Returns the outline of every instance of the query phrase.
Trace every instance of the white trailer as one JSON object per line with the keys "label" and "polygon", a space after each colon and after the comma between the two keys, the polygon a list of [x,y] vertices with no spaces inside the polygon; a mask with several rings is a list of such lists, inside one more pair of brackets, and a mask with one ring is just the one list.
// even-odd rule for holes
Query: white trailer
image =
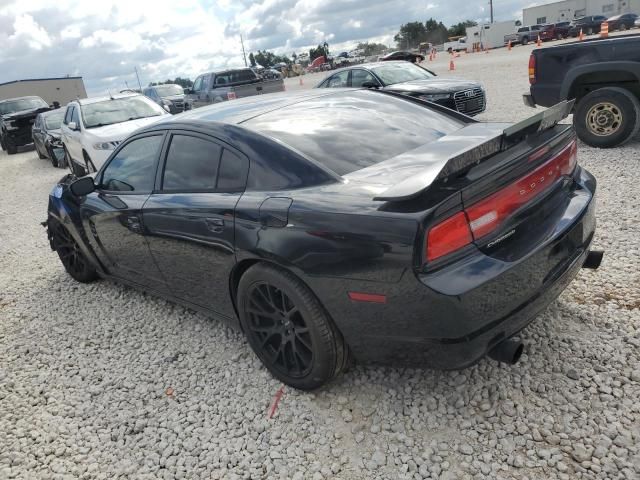
{"label": "white trailer", "polygon": [[518,27],[515,20],[511,21],[496,22],[491,24],[482,24],[475,26],[466,28],[466,32],[468,47],[468,51],[491,49],[504,46],[504,36],[515,32]]}

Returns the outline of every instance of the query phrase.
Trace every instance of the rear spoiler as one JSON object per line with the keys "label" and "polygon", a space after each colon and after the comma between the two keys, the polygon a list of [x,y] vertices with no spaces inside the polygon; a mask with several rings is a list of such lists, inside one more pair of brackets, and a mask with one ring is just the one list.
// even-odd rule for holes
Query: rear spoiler
{"label": "rear spoiler", "polygon": [[421,194],[435,182],[459,173],[489,157],[507,149],[511,146],[528,136],[550,129],[563,119],[567,117],[572,110],[575,100],[561,102],[505,129],[500,133],[458,154],[447,159],[441,169],[429,169],[421,175],[413,176],[395,185],[373,198],[374,201],[402,201],[411,199]]}

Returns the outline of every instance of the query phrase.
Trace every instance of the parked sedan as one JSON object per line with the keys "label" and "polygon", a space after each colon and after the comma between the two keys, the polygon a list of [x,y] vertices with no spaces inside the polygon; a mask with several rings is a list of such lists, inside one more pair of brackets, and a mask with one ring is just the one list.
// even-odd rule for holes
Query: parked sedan
{"label": "parked sedan", "polygon": [[627,30],[633,28],[636,20],[638,19],[638,15],[634,13],[627,13],[623,14],[614,16],[607,19],[609,31],[622,30]]}
{"label": "parked sedan", "polygon": [[413,63],[419,63],[425,60],[424,55],[417,53],[405,51],[396,51],[380,57],[378,61],[395,61],[400,60],[407,61]]}
{"label": "parked sedan", "polygon": [[49,158],[54,167],[60,167],[64,166],[64,150],[62,145],[60,128],[64,117],[65,109],[57,109],[38,114],[34,122],[32,130],[32,136],[37,153],[41,159]]}
{"label": "parked sedan", "polygon": [[275,377],[294,388],[313,389],[337,376],[353,358],[360,361],[418,363],[446,369],[467,367],[485,356],[511,363],[518,360],[523,345],[511,339],[562,292],[583,266],[596,267],[600,256],[588,252],[595,228],[595,179],[577,163],[576,140],[572,125],[556,124],[570,112],[572,104],[566,102],[515,125],[481,123],[452,111],[393,92],[365,90],[314,90],[255,97],[204,107],[144,128],[122,142],[95,176],[67,177],[54,187],[49,199],[47,226],[50,242],[68,273],[79,282],[90,282],[100,276],[120,281],[216,316],[244,332],[252,349]]}
{"label": "parked sedan", "polygon": [[578,37],[581,31],[582,31],[584,35],[589,35],[596,34],[600,32],[602,23],[607,19],[605,16],[599,15],[593,16],[588,16],[580,18],[574,21],[572,27],[568,30],[568,35],[572,37]]}
{"label": "parked sedan", "polygon": [[347,87],[358,88],[366,87],[399,93],[424,100],[433,102],[471,116],[476,115],[484,111],[486,107],[486,97],[484,89],[480,83],[467,80],[437,77],[433,72],[417,65],[401,61],[399,62],[382,62],[358,65],[342,69],[323,80],[316,88],[343,88]]}
{"label": "parked sedan", "polygon": [[141,92],[169,112],[175,114],[184,111],[185,107],[185,95],[184,90],[180,85],[174,84],[164,84],[147,87]]}

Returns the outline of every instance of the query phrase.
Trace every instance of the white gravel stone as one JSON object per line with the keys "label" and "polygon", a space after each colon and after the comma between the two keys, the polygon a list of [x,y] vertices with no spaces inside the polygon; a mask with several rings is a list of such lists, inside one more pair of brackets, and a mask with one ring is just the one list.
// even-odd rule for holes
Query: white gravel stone
{"label": "white gravel stone", "polygon": [[[582,271],[568,289],[520,335],[527,348],[518,365],[507,367],[486,359],[463,372],[439,372],[426,369],[356,366],[332,384],[312,394],[286,389],[273,419],[267,419],[268,409],[280,384],[265,371],[241,337],[214,320],[138,291],[102,280],[85,286],[74,282],[64,272],[39,223],[45,219],[47,196],[53,184],[64,174],[30,151],[10,156],[0,154],[0,478],[50,479],[173,478],[266,479],[290,478],[383,479],[408,478],[472,479],[491,478],[564,479],[639,478],[640,472],[640,348],[640,190],[639,186],[640,144],[637,139],[622,148],[600,151],[580,144],[579,161],[598,177],[598,228],[593,247],[607,250],[599,271]],[[528,89],[527,62],[532,46],[457,57],[455,76],[480,80],[488,91],[488,109],[479,119],[495,121],[518,121],[537,112],[523,106],[520,95]],[[428,67],[447,76],[448,56],[440,54]],[[304,87],[312,86],[320,76],[307,76]],[[296,78],[286,86],[298,89]]]}

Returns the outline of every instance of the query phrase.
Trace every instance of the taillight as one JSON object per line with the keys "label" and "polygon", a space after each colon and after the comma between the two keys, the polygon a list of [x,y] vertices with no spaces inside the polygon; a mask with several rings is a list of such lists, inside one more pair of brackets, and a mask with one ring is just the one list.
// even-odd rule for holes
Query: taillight
{"label": "taillight", "polygon": [[472,242],[472,238],[465,212],[459,212],[440,223],[429,230],[426,246],[426,258],[431,261],[460,249]]}
{"label": "taillight", "polygon": [[531,84],[535,84],[536,82],[536,61],[535,56],[531,53],[529,60],[528,68],[529,82]]}
{"label": "taillight", "polygon": [[[560,177],[572,174],[577,162],[577,142],[573,140],[559,152],[534,170],[508,186],[470,206],[443,221],[430,229],[426,240],[426,259],[431,261],[453,252],[493,232],[516,211],[550,188]],[[531,158],[539,158],[539,151],[532,153]]]}

